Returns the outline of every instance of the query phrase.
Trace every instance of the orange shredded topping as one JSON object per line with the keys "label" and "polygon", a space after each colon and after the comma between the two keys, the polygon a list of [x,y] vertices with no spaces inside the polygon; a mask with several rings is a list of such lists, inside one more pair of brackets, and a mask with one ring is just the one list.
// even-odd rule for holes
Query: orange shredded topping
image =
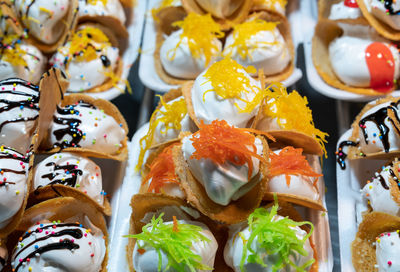
{"label": "orange shredded topping", "polygon": [[259,19],[255,19],[250,21],[239,24],[235,26],[232,34],[234,42],[225,49],[224,50],[224,55],[231,57],[234,51],[233,49],[236,49],[238,53],[243,60],[247,58],[247,57],[252,58],[251,53],[259,47],[266,45],[276,45],[280,43],[276,39],[272,42],[265,42],[259,41],[254,44],[254,42],[250,42],[252,37],[261,31],[273,31],[277,26],[280,22],[267,22],[263,20]]}
{"label": "orange shredded topping", "polygon": [[257,149],[255,143],[255,136],[240,129],[230,125],[224,120],[215,120],[210,124],[205,124],[202,120],[197,132],[193,134],[191,138],[193,147],[195,148],[195,151],[190,158],[199,160],[204,158],[212,160],[215,164],[222,165],[228,161],[239,166],[247,164],[249,168],[248,175],[248,179],[250,179],[253,171],[253,165],[252,158],[254,157],[263,162],[267,163],[265,158],[257,154]]}
{"label": "orange shredded topping", "polygon": [[271,178],[272,177],[285,174],[286,183],[289,188],[290,184],[290,175],[300,175],[309,177],[313,177],[317,178],[313,185],[315,186],[318,179],[322,175],[315,172],[311,167],[306,159],[306,157],[302,155],[302,148],[295,148],[291,146],[288,146],[284,148],[277,154],[271,151],[269,157],[270,155],[270,167],[269,169]]}
{"label": "orange shredded topping", "polygon": [[187,17],[182,21],[178,21],[171,24],[176,27],[180,27],[183,31],[180,36],[180,40],[174,49],[172,49],[173,54],[171,58],[173,60],[175,56],[176,52],[178,48],[186,37],[188,43],[189,49],[194,58],[199,58],[205,55],[205,62],[207,66],[209,64],[213,56],[217,53],[219,49],[217,45],[214,41],[216,38],[220,38],[224,37],[224,32],[222,32],[220,25],[213,20],[210,14],[205,15],[201,15],[194,13],[189,13]]}
{"label": "orange shredded topping", "polygon": [[144,178],[143,183],[145,184],[151,179],[149,186],[147,191],[149,192],[160,193],[160,189],[167,183],[178,183],[177,178],[175,172],[175,167],[172,154],[172,148],[177,144],[172,144],[164,149],[155,159],[150,166],[150,170],[147,176]]}
{"label": "orange shredded topping", "polygon": [[160,132],[164,134],[170,129],[181,130],[181,123],[182,119],[186,116],[187,112],[186,101],[182,98],[177,100],[171,103],[165,103],[162,97],[160,96],[160,103],[162,104],[162,108],[155,110],[152,115],[150,119],[149,126],[149,131],[145,136],[140,139],[140,152],[137,166],[135,167],[138,171],[143,164],[144,156],[146,152],[152,145],[154,140],[154,136],[156,129],[159,124],[164,124],[165,129]]}
{"label": "orange shredded topping", "polygon": [[[230,58],[225,58],[213,64],[208,68],[204,75],[207,80],[206,82],[211,82],[212,89],[206,91],[203,95],[203,99],[205,102],[205,95],[209,92],[215,92],[219,96],[224,99],[229,99],[234,98],[249,104],[249,101],[245,100],[242,95],[245,93],[257,93],[261,90],[257,85],[252,84],[250,76],[245,73],[255,73],[256,71],[254,67],[252,66],[245,68],[232,59]],[[240,110],[241,110],[239,106],[235,102],[235,106]]]}
{"label": "orange shredded topping", "polygon": [[176,220],[176,216],[173,216],[173,230],[172,228],[173,232],[179,232],[178,223],[177,218]]}

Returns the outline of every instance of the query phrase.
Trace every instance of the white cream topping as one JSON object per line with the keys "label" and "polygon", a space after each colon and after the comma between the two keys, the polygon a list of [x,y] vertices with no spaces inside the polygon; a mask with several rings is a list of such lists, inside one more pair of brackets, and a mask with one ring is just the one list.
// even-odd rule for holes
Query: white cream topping
{"label": "white cream topping", "polygon": [[[82,92],[101,85],[109,78],[104,74],[107,72],[114,72],[119,60],[119,49],[108,44],[100,44],[93,41],[90,43],[96,48],[102,48],[96,51],[97,57],[96,59],[89,61],[79,61],[68,53],[72,42],[67,42],[65,46],[61,47],[53,56],[50,61],[51,65],[64,71],[68,77],[70,82],[68,90],[70,92]],[[66,67],[65,63],[68,58],[69,61]],[[104,45],[104,48],[100,47]]]}
{"label": "white cream topping", "polygon": [[[283,37],[276,27],[273,31],[260,31],[253,35],[245,42],[249,52],[249,54],[244,60],[238,52],[238,48],[233,46],[235,40],[232,33],[227,37],[223,52],[224,56],[229,56],[241,65],[245,67],[254,66],[257,70],[262,69],[266,75],[273,75],[282,72],[288,65],[291,59],[290,53]],[[252,74],[256,75],[257,73]]]}
{"label": "white cream topping", "polygon": [[[199,122],[203,120],[205,124],[209,124],[215,120],[226,120],[228,124],[243,128],[245,127],[251,118],[255,116],[258,110],[258,106],[250,113],[240,112],[237,106],[242,109],[246,106],[246,103],[236,98],[224,99],[217,95],[213,90],[211,82],[203,75],[207,72],[205,71],[197,77],[192,88],[191,94],[194,113]],[[256,93],[244,86],[242,87],[249,92],[241,92],[240,98],[246,101],[250,101],[255,97]],[[250,81],[250,85],[260,87],[260,83],[249,75],[244,70],[240,70]]]}
{"label": "white cream topping", "polygon": [[[375,32],[371,28],[359,27],[354,29],[345,25],[340,26],[346,26],[344,35],[332,41],[329,46],[329,54],[332,67],[335,73],[343,83],[350,86],[359,87],[369,87],[371,78],[366,59],[366,50],[368,46],[374,42],[379,42],[383,43],[388,47],[392,54],[394,59],[394,65],[395,69],[394,76],[394,80],[400,77],[400,64],[399,55],[396,48],[387,41],[377,36]],[[356,36],[348,36],[351,33]],[[355,31],[359,31],[357,35]]]}
{"label": "white cream topping", "polygon": [[[32,231],[32,233],[20,241],[13,253],[12,258],[12,268],[19,266],[16,272],[42,271],[47,272],[96,272],[101,271],[103,261],[106,253],[106,249],[104,235],[102,231],[93,225],[89,226],[91,231],[80,225],[66,226],[61,223],[56,224],[52,223],[42,223],[44,224],[31,226],[28,231]],[[44,250],[38,256],[34,255],[30,257],[30,254],[34,254],[38,250]],[[55,245],[55,249],[45,250],[51,245]],[[19,267],[20,260],[24,261]],[[29,263],[25,258],[30,258]],[[64,246],[69,244],[70,247]],[[53,228],[54,224],[57,227]]]}
{"label": "white cream topping", "polygon": [[[244,244],[243,239],[249,239],[251,234],[248,226],[243,229],[243,223],[238,225],[233,225],[230,230],[229,237],[224,249],[224,257],[226,264],[232,268],[236,272],[241,272],[240,265],[242,257]],[[271,266],[276,263],[277,254],[267,255],[265,249],[261,248],[256,237],[251,244],[251,248],[260,255],[263,256],[263,260],[267,267],[263,267],[260,265],[253,263],[249,263],[247,259],[244,264],[244,271],[251,272],[268,272],[272,271]],[[304,244],[304,249],[308,252],[308,256],[303,256],[293,251],[289,258],[294,263],[300,266],[304,264],[313,258],[313,250],[308,239]],[[296,237],[299,239],[303,239],[307,234],[305,231],[298,227],[289,227],[296,231]],[[279,271],[294,272],[297,270],[289,265]],[[277,221],[282,219],[282,216],[276,215],[273,220]],[[238,235],[240,231],[242,237]],[[308,272],[310,268],[306,269]]]}
{"label": "white cream topping", "polygon": [[79,17],[88,16],[94,17],[99,16],[108,16],[113,17],[117,19],[124,25],[126,21],[126,16],[122,5],[119,0],[107,0],[104,6],[103,1],[99,0],[94,3],[86,0],[79,0]]}
{"label": "white cream topping", "polygon": [[68,26],[65,25],[65,19],[70,7],[70,0],[64,0],[53,1],[43,0],[15,0],[14,5],[18,14],[23,14],[20,18],[25,26],[29,29],[29,34],[46,44],[52,44],[58,41],[61,36]]}
{"label": "white cream topping", "polygon": [[[378,19],[385,23],[391,27],[396,30],[400,30],[400,15],[393,15],[387,14],[386,7],[385,9],[384,1],[376,0],[363,0],[369,12]],[[393,0],[392,5],[394,11],[400,11],[400,2],[398,1],[394,1]]]}
{"label": "white cream topping", "polygon": [[[171,196],[177,197],[179,198],[184,199],[186,198],[186,194],[185,193],[180,187],[178,183],[165,183],[160,190],[162,193]],[[148,187],[151,183],[152,181],[152,177],[147,183]],[[155,193],[155,191],[151,191],[154,193]]]}
{"label": "white cream topping", "polygon": [[[51,146],[59,146],[66,142],[66,147],[71,147],[75,140],[77,145],[83,148],[87,148],[93,150],[103,153],[112,154],[117,154],[120,149],[125,138],[126,133],[120,124],[119,125],[112,116],[105,114],[103,110],[94,107],[83,102],[72,106],[67,106],[57,110],[54,116],[55,121],[53,120],[49,131],[48,144]],[[82,137],[79,141],[79,134],[78,134],[68,129],[74,127],[78,128],[82,133]],[[60,132],[59,139],[55,136]],[[74,124],[71,120],[78,120]],[[65,113],[61,113],[64,109]],[[77,138],[73,136],[77,134]]]}
{"label": "white cream topping", "polygon": [[[180,30],[174,32],[169,36],[165,40],[162,45],[160,51],[160,59],[163,67],[167,73],[173,76],[178,78],[189,79],[194,79],[202,72],[206,69],[207,65],[205,55],[203,54],[198,58],[194,57],[191,52],[189,48],[188,42],[188,38],[184,37],[181,42],[180,37],[184,30],[180,29]],[[222,43],[215,37],[212,43],[217,46],[218,50],[217,51],[213,50],[213,55],[210,61],[210,63],[214,62],[219,55],[222,49]]]}
{"label": "white cream topping", "polygon": [[395,272],[400,271],[400,263],[399,259],[400,245],[400,240],[399,235],[395,230],[394,232],[384,233],[378,237],[380,239],[376,243],[376,256],[378,272]]}
{"label": "white cream topping", "polygon": [[20,45],[20,49],[25,53],[21,56],[26,63],[25,67],[18,65],[16,66],[0,58],[0,80],[14,77],[22,79],[37,84],[45,70],[46,66],[47,59],[42,54],[35,46],[24,43]]}
{"label": "white cream topping", "polygon": [[[196,126],[187,113],[182,119],[180,122],[181,128],[180,130],[172,128],[169,128],[167,131],[165,125],[163,122],[159,122],[155,129],[154,138],[153,144],[157,144],[167,142],[167,141],[177,139],[180,133],[181,132],[190,131],[188,132],[193,132],[196,130]],[[166,104],[170,105],[173,103],[184,99],[183,96],[180,96],[166,103]],[[161,112],[165,112],[165,108],[163,105],[160,109]],[[160,118],[160,114],[156,115],[156,120]]]}
{"label": "white cream topping", "polygon": [[[207,226],[200,222],[181,220],[177,220],[181,224],[187,224],[199,226],[203,229],[200,233],[210,240],[209,242],[196,242],[192,243],[191,249],[195,254],[200,256],[202,264],[206,265],[210,267],[214,267],[214,261],[216,253],[218,246],[217,242],[214,236]],[[149,272],[158,271],[159,256],[156,250],[152,247],[141,240],[137,240],[135,246],[133,253],[133,265],[136,272]],[[168,255],[161,249],[162,267],[161,271],[165,271],[168,261]],[[138,253],[138,245],[146,251],[142,254]],[[207,270],[197,270],[195,271],[202,272]],[[165,222],[165,224],[172,224],[172,222]]]}
{"label": "white cream topping", "polygon": [[0,228],[5,227],[12,219],[15,214],[20,210],[27,193],[27,185],[29,164],[28,161],[29,159],[12,149],[2,146],[0,147],[0,169],[2,170],[0,173]]}
{"label": "white cream topping", "polygon": [[210,13],[214,16],[218,18],[224,18],[228,17],[234,13],[244,2],[244,0],[196,0],[199,6],[203,8],[206,12]]}
{"label": "white cream topping", "polygon": [[36,120],[39,114],[38,104],[39,100],[39,91],[38,87],[20,79],[14,78],[0,81],[0,107],[1,111],[0,118],[0,144],[14,148],[25,155],[31,143],[31,137],[33,134],[37,124]]}
{"label": "white cream topping", "polygon": [[[252,156],[252,161],[253,167],[250,181],[248,178],[249,167],[247,163],[241,166],[236,165],[228,161],[222,165],[217,165],[209,159],[201,159],[199,160],[190,158],[195,151],[196,151],[192,144],[192,135],[182,139],[182,151],[190,171],[193,175],[204,187],[211,200],[221,205],[228,205],[233,200],[237,200],[251,190],[262,179],[262,175],[259,171],[260,161],[256,158]],[[262,156],[263,152],[263,146],[260,139],[256,137],[255,144],[258,155]]]}
{"label": "white cream topping", "polygon": [[[391,166],[385,166],[380,173],[375,173],[375,177],[372,180],[372,182],[366,184],[361,191],[363,197],[367,199],[370,205],[374,211],[383,212],[397,216],[400,216],[400,207],[394,200],[391,194],[391,185],[389,179],[391,176],[390,172]],[[385,189],[384,186],[388,186],[388,189]],[[383,183],[382,185],[381,180]]]}
{"label": "white cream topping", "polygon": [[[367,137],[368,142],[367,144],[364,135],[363,130],[360,126],[359,131],[359,137],[360,141],[359,146],[362,152],[366,154],[374,153],[379,152],[384,152],[385,150],[384,146],[385,138],[380,138],[381,133],[376,123],[372,121],[366,121],[364,129]],[[384,119],[383,123],[388,129],[387,135],[388,139],[389,147],[388,151],[399,150],[400,148],[400,138],[397,133],[395,128],[387,115]],[[370,109],[364,114],[362,116],[360,120],[364,120],[368,116],[375,113],[381,109],[390,106],[391,101],[390,102],[382,103]],[[392,106],[392,109],[395,109],[397,115],[400,116],[398,107]]]}
{"label": "white cream topping", "polygon": [[342,1],[340,2],[332,5],[331,8],[329,18],[330,20],[349,19],[354,19],[358,18],[363,16],[362,15],[361,11],[357,6],[356,8],[347,6],[343,3],[346,1]]}
{"label": "white cream topping", "polygon": [[102,205],[104,201],[104,192],[102,189],[102,179],[101,170],[98,165],[88,158],[69,153],[62,152],[50,156],[38,164],[35,168],[33,187],[34,190],[39,187],[43,187],[50,184],[60,184],[73,187],[85,193],[100,205]]}

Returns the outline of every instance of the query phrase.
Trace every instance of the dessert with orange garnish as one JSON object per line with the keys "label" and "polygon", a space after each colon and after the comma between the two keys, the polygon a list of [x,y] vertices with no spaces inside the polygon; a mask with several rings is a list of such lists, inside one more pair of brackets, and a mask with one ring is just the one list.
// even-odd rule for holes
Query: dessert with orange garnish
{"label": "dessert with orange garnish", "polygon": [[[187,195],[187,200],[202,212],[214,219],[225,222],[237,222],[248,216],[252,209],[258,206],[264,191],[267,176],[268,154],[268,145],[262,136],[256,136],[256,131],[236,128],[230,125],[224,120],[215,120],[210,124],[200,123],[199,130],[193,134],[184,136],[180,145],[173,148],[173,156],[177,174],[182,187]],[[236,213],[232,212],[238,209]]]}
{"label": "dessert with orange garnish", "polygon": [[[321,195],[318,189],[317,183],[322,174],[318,173],[311,165],[301,148],[296,148],[289,146],[287,146],[282,149],[270,151],[269,157],[270,163],[268,170],[269,170],[269,176],[266,193],[264,198],[271,200],[275,192],[279,198],[279,199],[309,207],[322,210],[325,210],[321,201]],[[313,163],[318,163],[315,159]],[[311,156],[309,159],[312,160]]]}

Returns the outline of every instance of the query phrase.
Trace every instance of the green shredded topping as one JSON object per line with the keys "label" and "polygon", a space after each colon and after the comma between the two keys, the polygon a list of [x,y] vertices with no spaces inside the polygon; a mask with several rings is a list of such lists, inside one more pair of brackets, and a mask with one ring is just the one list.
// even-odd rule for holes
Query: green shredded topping
{"label": "green shredded topping", "polygon": [[162,267],[162,262],[161,251],[167,254],[168,260],[166,271],[171,268],[175,269],[178,272],[186,272],[188,268],[190,272],[195,272],[198,270],[212,270],[214,269],[203,264],[200,256],[194,253],[191,249],[193,243],[200,242],[207,243],[211,241],[201,233],[203,229],[199,226],[187,224],[183,224],[176,221],[172,224],[165,224],[162,219],[163,213],[157,218],[153,217],[150,223],[146,225],[142,228],[142,233],[133,235],[128,235],[125,237],[133,238],[144,241],[144,246],[139,248],[144,248],[145,246],[149,246],[155,249],[158,254],[158,271],[161,271]]}
{"label": "green shredded topping", "polygon": [[[244,244],[240,267],[241,271],[245,271],[244,266],[245,262],[252,263],[257,263],[263,267],[267,267],[267,265],[262,258],[266,255],[277,255],[276,263],[272,265],[272,272],[279,271],[289,265],[296,269],[297,272],[304,271],[316,261],[313,258],[301,266],[296,265],[289,257],[295,253],[297,253],[303,256],[307,256],[309,254],[304,248],[304,244],[311,235],[313,231],[313,224],[310,222],[296,222],[286,217],[280,220],[274,220],[279,207],[277,203],[269,210],[262,208],[258,208],[249,216],[248,221],[250,236],[247,240],[244,238],[243,233],[239,233],[239,235],[242,239]],[[297,227],[309,224],[311,231],[300,240],[296,235],[296,230],[289,227]],[[250,247],[255,239],[259,246],[259,247],[265,250],[265,254],[256,253],[258,252]]]}

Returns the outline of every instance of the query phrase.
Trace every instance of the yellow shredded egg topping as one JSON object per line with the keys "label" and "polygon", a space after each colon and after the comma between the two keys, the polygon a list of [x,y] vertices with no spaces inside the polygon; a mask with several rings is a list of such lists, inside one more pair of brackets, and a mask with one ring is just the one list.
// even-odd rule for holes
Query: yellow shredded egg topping
{"label": "yellow shredded egg topping", "polygon": [[8,35],[4,37],[3,36],[1,43],[2,55],[1,53],[0,59],[13,65],[14,66],[27,66],[27,64],[23,57],[28,53],[20,47],[20,39],[18,35]]}
{"label": "yellow shredded egg topping", "polygon": [[91,5],[97,5],[98,2],[102,2],[105,7],[107,3],[107,0],[87,0],[87,3]]}

